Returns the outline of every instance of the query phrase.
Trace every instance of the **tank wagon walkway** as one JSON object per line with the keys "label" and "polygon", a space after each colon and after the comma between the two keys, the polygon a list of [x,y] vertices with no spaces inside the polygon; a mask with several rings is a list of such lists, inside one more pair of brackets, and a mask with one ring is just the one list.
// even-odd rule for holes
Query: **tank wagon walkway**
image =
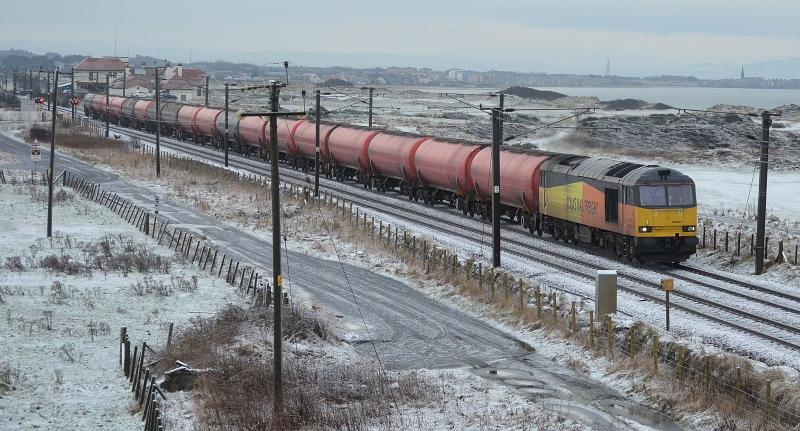
{"label": "tank wagon walkway", "polygon": [[[356,267],[344,264],[345,268],[384,364],[389,368],[400,369],[473,367],[478,368],[491,366],[525,370],[551,387],[563,388],[572,393],[566,414],[591,425],[626,429],[631,420],[659,429],[677,429],[669,420],[638,404],[631,404],[629,409],[617,410],[620,405],[628,404],[624,395],[600,383],[579,375],[572,370],[554,365],[550,359],[532,352],[529,347],[481,321],[424,295],[399,281]],[[290,270],[285,275],[294,290],[299,290],[314,303],[342,316],[359,340],[368,340],[339,263],[289,251]],[[161,197],[158,212],[186,231],[206,237],[235,259],[259,268],[262,274],[269,274],[271,266],[271,243],[266,239],[229,227],[221,227],[216,219]],[[155,195],[147,188],[127,183],[115,174],[100,170],[82,161],[56,153],[56,173],[65,169],[78,176],[101,185],[103,189],[120,195],[144,207],[153,208]],[[0,150],[16,157],[15,165],[0,165],[4,169],[32,169],[29,146],[0,132]],[[360,343],[356,346],[366,357],[374,357],[371,344]],[[43,147],[43,161],[50,153]],[[644,412],[631,418],[631,411]],[[58,220],[54,220],[54,230],[58,231]]]}

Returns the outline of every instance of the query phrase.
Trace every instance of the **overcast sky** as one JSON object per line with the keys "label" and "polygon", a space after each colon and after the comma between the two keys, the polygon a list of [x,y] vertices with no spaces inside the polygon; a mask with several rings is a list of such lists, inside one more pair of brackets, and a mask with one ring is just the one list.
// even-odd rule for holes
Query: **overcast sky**
{"label": "overcast sky", "polygon": [[23,48],[37,52],[84,53],[94,55],[113,55],[116,28],[118,55],[146,54],[178,61],[198,60],[222,59],[263,64],[286,59],[304,65],[403,66],[579,73],[604,73],[607,57],[615,75],[689,74],[718,77],[737,77],[742,64],[750,73],[800,79],[800,0],[774,0],[767,2],[736,0],[494,0],[407,0],[390,2],[379,0],[280,0],[193,1],[171,0],[39,0],[35,2],[6,2],[0,9],[0,48]]}

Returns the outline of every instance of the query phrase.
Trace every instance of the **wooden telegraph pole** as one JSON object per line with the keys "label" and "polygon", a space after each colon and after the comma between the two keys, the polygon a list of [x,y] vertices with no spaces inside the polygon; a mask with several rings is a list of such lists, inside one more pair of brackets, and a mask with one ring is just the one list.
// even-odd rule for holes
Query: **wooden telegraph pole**
{"label": "wooden telegraph pole", "polygon": [[315,125],[316,129],[315,142],[315,179],[314,196],[318,198],[319,196],[319,186],[320,164],[320,121],[321,115],[320,111],[321,107],[320,98],[320,91],[316,89],[315,96]]}
{"label": "wooden telegraph pole", "polygon": [[224,144],[223,142],[224,150],[224,166],[227,167],[229,166],[229,147],[228,143],[229,137],[229,86],[235,86],[238,84],[232,83],[225,83],[225,106],[224,111],[225,115]]}
{"label": "wooden telegraph pole", "polygon": [[279,112],[279,89],[286,85],[272,80],[269,86],[270,94],[270,112],[240,113],[240,117],[254,116],[269,117],[270,137],[271,175],[272,221],[273,273],[273,312],[274,320],[273,327],[274,337],[273,342],[274,388],[275,394],[273,407],[275,421],[280,418],[282,410],[282,346],[281,313],[282,284],[283,280],[281,270],[281,251],[279,173],[277,137],[277,118],[288,116],[304,116],[307,112]]}
{"label": "wooden telegraph pole", "polygon": [[368,120],[368,124],[369,128],[373,128],[373,96],[374,88],[370,86],[369,90],[368,109],[369,109]]}
{"label": "wooden telegraph pole", "polygon": [[763,273],[764,259],[766,258],[765,239],[766,208],[767,200],[767,188],[768,168],[770,137],[770,128],[773,116],[780,116],[781,112],[775,113],[765,111],[761,113],[762,121],[762,133],[759,178],[759,189],[757,213],[757,227],[755,251],[755,272],[759,275]]}
{"label": "wooden telegraph pole", "polygon": [[206,75],[205,80],[205,107],[208,107],[209,105],[209,77],[210,76]]}
{"label": "wooden telegraph pole", "polygon": [[106,100],[105,107],[105,121],[106,119],[105,137],[108,138],[109,136],[109,75],[110,74],[106,73],[106,81],[105,102]]}
{"label": "wooden telegraph pole", "polygon": [[492,206],[491,214],[492,218],[492,234],[493,238],[492,247],[492,263],[494,268],[501,267],[500,232],[500,146],[503,140],[503,124],[502,120],[504,105],[504,94],[500,93],[500,99],[499,108],[492,109],[491,113],[492,117],[492,129],[493,133],[492,140]]}
{"label": "wooden telegraph pole", "polygon": [[[53,193],[54,171],[55,138],[56,120],[56,103],[52,103],[51,145],[49,161],[48,182],[48,204],[47,227],[47,236],[48,238],[52,237],[52,213]],[[53,91],[53,97],[55,101],[56,91],[57,93],[57,84]],[[55,76],[56,83],[58,80],[58,69],[56,69]]]}

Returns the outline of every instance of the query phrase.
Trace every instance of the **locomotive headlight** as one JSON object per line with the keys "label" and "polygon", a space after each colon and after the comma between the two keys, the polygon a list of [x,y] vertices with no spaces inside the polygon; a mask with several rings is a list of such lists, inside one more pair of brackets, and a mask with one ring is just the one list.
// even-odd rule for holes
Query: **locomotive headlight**
{"label": "locomotive headlight", "polygon": [[640,226],[639,228],[639,232],[644,233],[652,232],[653,230],[654,229],[650,226]]}
{"label": "locomotive headlight", "polygon": [[696,226],[692,225],[688,226],[683,226],[683,231],[686,232],[695,232],[696,230]]}

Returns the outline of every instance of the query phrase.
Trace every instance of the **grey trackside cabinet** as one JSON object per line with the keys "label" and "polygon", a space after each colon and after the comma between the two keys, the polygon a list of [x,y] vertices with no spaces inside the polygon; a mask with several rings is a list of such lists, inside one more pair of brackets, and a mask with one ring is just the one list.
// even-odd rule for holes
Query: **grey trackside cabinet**
{"label": "grey trackside cabinet", "polygon": [[598,270],[596,275],[595,302],[595,313],[598,319],[604,319],[607,315],[616,313],[617,309],[617,274],[616,270]]}

